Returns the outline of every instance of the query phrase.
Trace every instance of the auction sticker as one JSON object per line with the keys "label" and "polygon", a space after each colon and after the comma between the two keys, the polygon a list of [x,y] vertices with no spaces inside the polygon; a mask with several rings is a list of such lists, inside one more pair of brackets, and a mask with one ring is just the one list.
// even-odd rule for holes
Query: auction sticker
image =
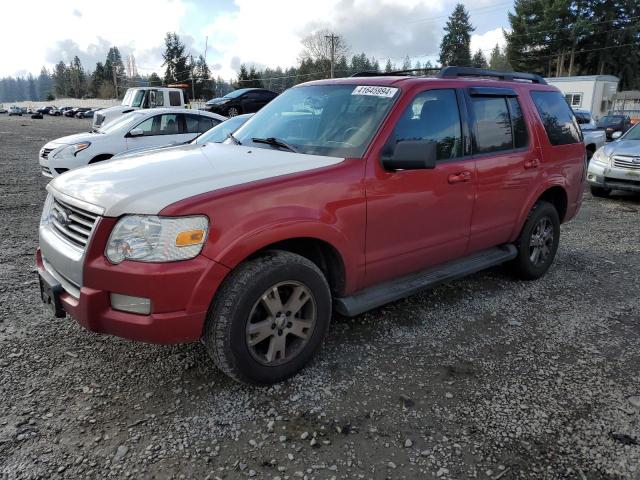
{"label": "auction sticker", "polygon": [[364,95],[381,97],[385,97],[389,98],[394,96],[398,89],[394,87],[378,86],[358,86],[352,91],[351,95]]}

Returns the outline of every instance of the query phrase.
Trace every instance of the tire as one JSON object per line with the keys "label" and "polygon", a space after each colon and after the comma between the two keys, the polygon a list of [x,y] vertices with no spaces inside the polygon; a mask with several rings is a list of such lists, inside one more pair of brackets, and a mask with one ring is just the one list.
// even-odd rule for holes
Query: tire
{"label": "tire", "polygon": [[236,107],[230,107],[227,111],[227,117],[234,117],[240,114],[240,112],[238,108]]}
{"label": "tire", "polygon": [[606,188],[594,186],[591,186],[590,189],[592,196],[602,198],[608,198],[612,191],[613,190]]}
{"label": "tire", "polygon": [[560,224],[558,212],[551,203],[544,201],[538,201],[530,212],[515,245],[518,251],[517,257],[506,265],[516,277],[525,280],[532,280],[540,278],[548,271],[555,257],[558,248],[560,235]]}
{"label": "tire", "polygon": [[[239,382],[255,385],[271,385],[292,376],[301,370],[319,349],[330,323],[332,302],[329,286],[323,274],[317,266],[306,258],[289,252],[274,250],[256,258],[244,262],[231,272],[216,294],[206,320],[203,337],[203,341],[216,366],[226,374]],[[293,303],[294,292],[298,295],[299,310]],[[279,301],[275,298],[274,289],[278,291]]]}

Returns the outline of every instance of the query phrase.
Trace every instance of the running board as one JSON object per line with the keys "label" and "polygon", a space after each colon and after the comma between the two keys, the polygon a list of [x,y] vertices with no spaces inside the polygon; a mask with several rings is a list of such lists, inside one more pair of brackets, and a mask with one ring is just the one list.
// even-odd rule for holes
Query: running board
{"label": "running board", "polygon": [[489,249],[419,272],[415,273],[370,287],[348,297],[336,298],[334,302],[335,310],[345,316],[355,316],[384,304],[410,296],[423,290],[433,288],[443,283],[460,278],[503,263],[513,259],[517,256],[517,248],[511,244],[506,244]]}

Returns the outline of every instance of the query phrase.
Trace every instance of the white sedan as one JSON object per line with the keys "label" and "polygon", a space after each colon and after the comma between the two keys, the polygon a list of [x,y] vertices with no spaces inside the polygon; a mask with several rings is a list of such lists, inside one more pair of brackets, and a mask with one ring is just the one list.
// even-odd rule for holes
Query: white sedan
{"label": "white sedan", "polygon": [[42,175],[49,177],[55,177],[69,170],[109,159],[115,155],[126,151],[170,144],[178,144],[187,142],[225,120],[224,116],[204,111],[173,108],[138,110],[125,115],[111,122],[94,132],[76,134],[54,140],[48,143],[40,150],[39,159]]}

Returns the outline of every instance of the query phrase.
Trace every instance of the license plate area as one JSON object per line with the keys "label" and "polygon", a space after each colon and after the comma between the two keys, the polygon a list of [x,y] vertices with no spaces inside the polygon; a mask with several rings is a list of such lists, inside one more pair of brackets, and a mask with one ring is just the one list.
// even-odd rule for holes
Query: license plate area
{"label": "license plate area", "polygon": [[67,315],[61,303],[60,296],[63,291],[62,286],[51,276],[46,273],[39,273],[39,281],[41,298],[43,302],[50,310],[56,318],[63,318]]}

